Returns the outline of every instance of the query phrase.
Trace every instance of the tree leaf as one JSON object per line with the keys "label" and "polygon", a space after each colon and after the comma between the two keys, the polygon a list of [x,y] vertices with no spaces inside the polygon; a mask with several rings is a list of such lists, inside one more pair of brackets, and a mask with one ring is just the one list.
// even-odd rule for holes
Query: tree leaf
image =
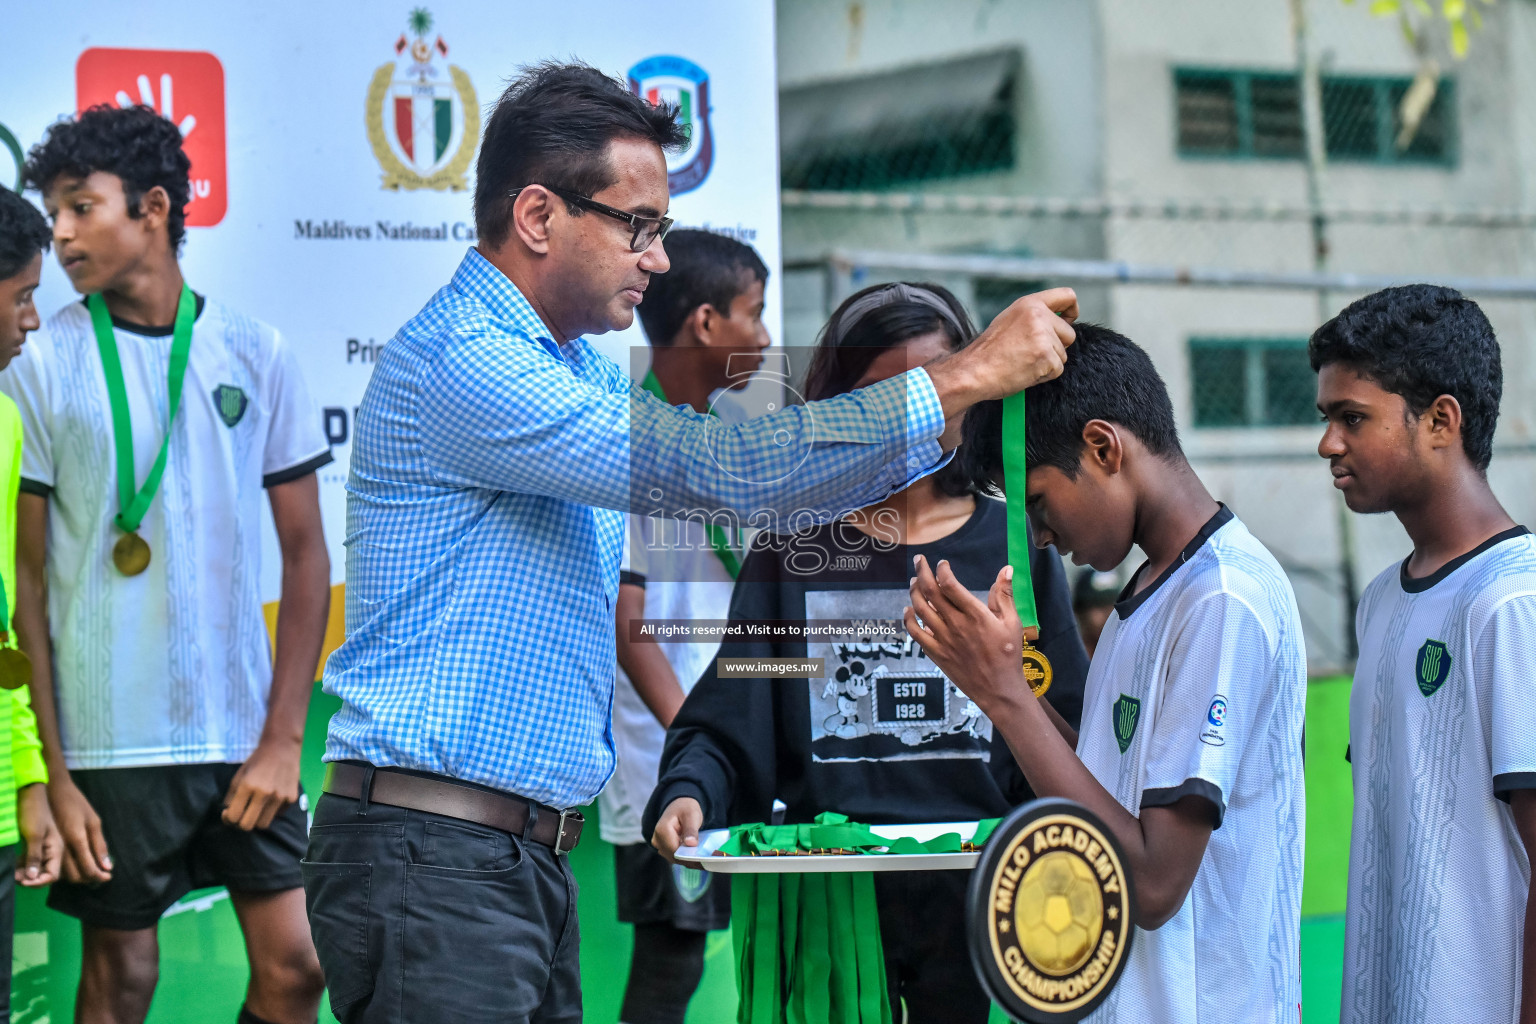
{"label": "tree leaf", "polygon": [[1459,59],[1464,58],[1468,50],[1469,42],[1468,30],[1464,22],[1456,21],[1451,24],[1450,31],[1450,43],[1453,54]]}
{"label": "tree leaf", "polygon": [[1467,4],[1465,0],[1442,0],[1442,13],[1447,20],[1453,23],[1460,21],[1465,17]]}
{"label": "tree leaf", "polygon": [[1400,25],[1406,41],[1410,48],[1416,49],[1418,44],[1418,38],[1411,19],[1406,12],[1402,12],[1400,19]]}
{"label": "tree leaf", "polygon": [[1380,17],[1398,13],[1401,7],[1401,0],[1373,0],[1370,7],[1370,13],[1374,16]]}

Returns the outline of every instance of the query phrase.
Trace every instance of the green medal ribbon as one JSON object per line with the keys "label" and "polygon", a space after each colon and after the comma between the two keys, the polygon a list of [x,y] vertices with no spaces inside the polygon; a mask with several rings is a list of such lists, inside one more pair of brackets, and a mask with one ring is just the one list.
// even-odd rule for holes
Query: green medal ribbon
{"label": "green medal ribbon", "polygon": [[[892,1024],[873,878],[869,872],[739,874],[732,879],[732,926],[739,999],[738,1024]],[[879,836],[869,826],[849,822],[846,816],[829,812],[818,815],[813,823],[775,826],[757,823],[734,826],[720,852],[735,856],[840,849],[863,855],[960,852],[962,844],[960,833],[947,833],[922,843],[908,836],[893,840]],[[983,844],[1002,819],[980,821],[972,843]]]}
{"label": "green medal ribbon", "polygon": [[[131,416],[115,334],[105,302],[99,294],[89,295],[86,301],[91,317],[109,396],[113,423],[120,510],[114,518],[115,525],[126,535],[135,535],[155,496],[166,466],[172,426],[178,411],[188,362],[195,311],[195,300],[191,289],[183,282],[176,312],[168,370],[168,412],[165,435],[158,454],[142,487],[136,488],[134,482],[135,459]],[[146,545],[142,563],[147,566],[148,557]],[[143,565],[133,571],[142,571]]]}
{"label": "green medal ribbon", "polygon": [[[707,538],[715,553],[733,580],[738,578],[741,566],[741,559],[737,549],[732,543],[725,530],[713,522],[704,523]],[[648,371],[641,387],[665,403],[671,404],[653,371]],[[712,407],[708,414],[719,417],[717,413]]]}
{"label": "green medal ribbon", "polygon": [[1024,390],[1003,399],[1002,454],[1005,488],[1007,492],[1007,550],[1009,563],[1014,569],[1012,587],[1014,604],[1023,632],[1022,654],[1023,672],[1036,697],[1043,696],[1050,686],[1054,672],[1049,659],[1033,645],[1040,633],[1030,562],[1030,543],[1025,500],[1027,466],[1026,453],[1026,399]]}
{"label": "green medal ribbon", "polygon": [[1014,568],[1013,599],[1021,624],[1026,631],[1033,629],[1038,636],[1039,625],[1030,567],[1030,544],[1025,504],[1026,456],[1026,398],[1023,390],[1003,400],[1002,441],[1002,457],[1007,498],[1007,553],[1009,562]]}

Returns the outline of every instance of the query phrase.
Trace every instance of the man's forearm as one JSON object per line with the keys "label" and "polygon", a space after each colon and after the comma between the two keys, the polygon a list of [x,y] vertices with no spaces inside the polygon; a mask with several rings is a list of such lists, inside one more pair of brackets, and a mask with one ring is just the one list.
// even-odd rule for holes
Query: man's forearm
{"label": "man's forearm", "polygon": [[939,398],[945,419],[950,420],[962,415],[972,406],[996,396],[990,394],[984,382],[978,380],[972,366],[964,360],[945,358],[926,365],[925,369]]}
{"label": "man's forearm", "polygon": [[738,524],[782,533],[800,529],[881,500],[906,486],[943,460],[939,438],[945,426],[940,402],[921,368],[859,390],[801,406],[789,406],[735,425],[649,401],[635,407],[630,425],[631,452],[621,508],[643,515],[705,518],[722,511]]}

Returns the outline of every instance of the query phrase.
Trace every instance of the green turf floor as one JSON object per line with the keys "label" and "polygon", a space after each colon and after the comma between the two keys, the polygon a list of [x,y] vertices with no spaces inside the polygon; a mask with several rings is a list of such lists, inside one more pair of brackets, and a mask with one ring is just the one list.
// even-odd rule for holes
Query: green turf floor
{"label": "green turf floor", "polygon": [[[1343,922],[1350,816],[1349,773],[1343,755],[1347,738],[1348,680],[1313,680],[1309,694],[1307,724],[1308,828],[1301,950],[1305,1019],[1312,1021],[1337,1019],[1342,970]],[[219,889],[192,894],[161,923],[161,981],[150,1017],[152,1024],[235,1021],[247,975],[243,948],[230,904]],[[73,921],[46,910],[41,894],[23,891],[18,898],[12,1018],[19,1024],[71,1020],[80,960],[79,933]],[[631,928],[615,922],[612,848],[597,840],[594,828],[571,858],[581,885],[580,909],[586,1021],[601,1024],[616,1023],[632,942]],[[709,939],[703,983],[690,1008],[688,1024],[721,1024],[734,1019],[735,999],[729,932],[718,932]],[[317,793],[325,722],[336,704],[317,691],[306,736],[304,779],[308,792]],[[322,1022],[334,1019],[322,1011]]]}

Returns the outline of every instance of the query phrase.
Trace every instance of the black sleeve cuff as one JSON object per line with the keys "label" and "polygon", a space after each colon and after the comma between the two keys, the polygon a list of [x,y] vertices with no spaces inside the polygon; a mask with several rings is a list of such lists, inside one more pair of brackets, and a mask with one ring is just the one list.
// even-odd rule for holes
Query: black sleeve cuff
{"label": "black sleeve cuff", "polygon": [[691,797],[698,801],[704,814],[703,829],[723,827],[710,820],[710,806],[702,786],[690,780],[677,780],[656,789],[643,812],[642,819],[642,834],[647,844],[651,841],[656,825],[668,806],[676,799],[684,797]]}
{"label": "black sleeve cuff", "polygon": [[333,458],[332,453],[328,450],[298,465],[264,475],[263,480],[263,487],[268,488],[293,481],[314,473],[320,468],[332,462]]}
{"label": "black sleeve cuff", "polygon": [[1352,764],[1352,744],[1346,744],[1346,751],[1344,757],[1345,761]]}
{"label": "black sleeve cuff", "polygon": [[633,572],[629,570],[621,569],[620,574],[619,581],[621,585],[626,584],[637,586],[643,588],[646,586],[646,577],[641,574]]}
{"label": "black sleeve cuff", "polygon": [[27,493],[49,498],[53,489],[51,485],[22,476],[19,482],[19,489],[21,493]]}
{"label": "black sleeve cuff", "polygon": [[1215,784],[1200,778],[1191,778],[1176,787],[1144,790],[1140,808],[1171,806],[1186,796],[1193,795],[1204,798],[1212,804],[1215,812],[1215,823],[1212,830],[1219,829],[1224,818],[1225,802],[1221,789]]}
{"label": "black sleeve cuff", "polygon": [[1493,790],[1496,798],[1506,803],[1511,802],[1511,795],[1515,790],[1536,789],[1536,772],[1511,772],[1493,776]]}

